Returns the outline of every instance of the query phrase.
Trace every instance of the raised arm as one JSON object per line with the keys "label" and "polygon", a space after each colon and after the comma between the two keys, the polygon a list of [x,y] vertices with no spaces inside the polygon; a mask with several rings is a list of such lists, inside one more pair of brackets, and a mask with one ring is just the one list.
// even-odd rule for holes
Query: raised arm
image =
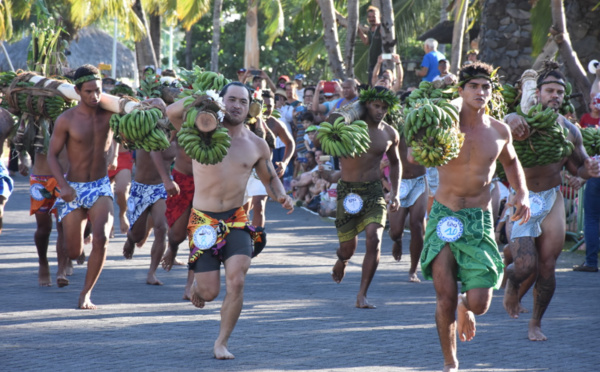
{"label": "raised arm", "polygon": [[398,54],[393,54],[392,59],[393,62],[395,67],[395,71],[396,79],[393,85],[392,89],[394,92],[398,92],[402,88],[403,82],[404,73],[400,57]]}
{"label": "raised arm", "polygon": [[324,81],[322,80],[316,85],[315,90],[313,97],[312,107],[312,111],[318,113],[323,113],[323,114],[327,112],[327,107],[324,105],[319,103],[319,96],[323,89],[324,83]]}
{"label": "raised arm", "polygon": [[185,97],[175,102],[168,106],[166,110],[167,116],[169,120],[178,131],[180,130],[183,123],[184,103]]}

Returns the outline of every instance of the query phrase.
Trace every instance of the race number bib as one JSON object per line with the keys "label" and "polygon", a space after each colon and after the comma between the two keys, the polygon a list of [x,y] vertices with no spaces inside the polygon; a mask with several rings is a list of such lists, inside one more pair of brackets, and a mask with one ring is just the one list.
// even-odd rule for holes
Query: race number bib
{"label": "race number bib", "polygon": [[193,238],[193,242],[195,246],[201,250],[205,250],[210,248],[216,244],[217,238],[217,232],[212,226],[208,225],[203,225],[198,228],[194,233]]}
{"label": "race number bib", "polygon": [[357,194],[353,193],[350,193],[344,198],[343,205],[346,212],[350,214],[355,214],[359,212],[362,208],[363,206],[363,201],[361,197]]}
{"label": "race number bib", "polygon": [[45,197],[43,194],[44,191],[46,191],[44,186],[41,184],[37,183],[30,186],[30,194],[33,199],[37,201],[41,201],[45,199]]}
{"label": "race number bib", "polygon": [[401,181],[400,188],[400,199],[403,199],[407,197],[409,193],[409,186],[405,181]]}
{"label": "race number bib", "polygon": [[540,215],[544,211],[545,207],[545,202],[543,198],[538,195],[534,194],[530,196],[530,205],[531,215],[532,217],[536,217]]}
{"label": "race number bib", "polygon": [[462,236],[463,232],[463,224],[458,218],[449,216],[441,219],[437,226],[437,234],[439,238],[443,241],[448,242],[454,242]]}

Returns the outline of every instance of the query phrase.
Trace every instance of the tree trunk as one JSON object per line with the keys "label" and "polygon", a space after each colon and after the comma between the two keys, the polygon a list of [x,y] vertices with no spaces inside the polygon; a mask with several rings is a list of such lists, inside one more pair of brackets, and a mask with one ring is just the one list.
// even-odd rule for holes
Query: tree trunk
{"label": "tree trunk", "polygon": [[259,0],[248,0],[248,8],[246,16],[246,35],[245,40],[244,63],[244,67],[248,69],[260,69],[259,62],[260,64],[260,49],[259,51],[257,16]]}
{"label": "tree trunk", "polygon": [[465,31],[467,14],[468,3],[467,0],[456,0],[455,5],[455,20],[453,32],[452,47],[451,68],[451,72],[456,75],[461,66],[461,60],[463,45],[463,39]]}
{"label": "tree trunk", "polygon": [[547,60],[554,60],[557,53],[558,53],[559,49],[558,45],[556,43],[553,38],[549,37],[546,42],[546,43],[541,52],[536,59],[532,67],[533,70],[537,70],[541,69],[544,61]]}
{"label": "tree trunk", "polygon": [[333,0],[318,0],[318,2],[321,12],[324,29],[324,42],[327,50],[330,67],[335,77],[343,81],[346,77],[344,70],[339,43],[337,27],[335,20],[335,12]]}
{"label": "tree trunk", "polygon": [[192,30],[190,27],[190,30],[186,31],[185,34],[186,47],[185,52],[185,65],[187,70],[191,70],[192,68]]}
{"label": "tree trunk", "polygon": [[359,17],[359,7],[358,0],[348,0],[347,6],[348,10],[347,27],[346,39],[345,46],[345,57],[344,61],[348,78],[355,78],[354,69],[354,61],[355,47],[357,32]]}
{"label": "tree trunk", "polygon": [[135,42],[136,59],[137,63],[138,71],[138,75],[142,75],[144,68],[149,65],[156,66],[157,64],[156,58],[153,47],[148,27],[148,22],[142,7],[141,0],[136,0],[133,9],[135,13],[144,25],[146,30],[146,35],[139,41]]}
{"label": "tree trunk", "polygon": [[211,47],[211,71],[218,72],[219,68],[219,58],[221,22],[220,21],[222,9],[222,0],[214,0],[213,19],[213,35]]}
{"label": "tree trunk", "polygon": [[[396,53],[395,25],[394,24],[394,10],[392,4],[392,0],[381,0],[381,6],[380,10],[381,18],[382,50],[383,53]],[[394,63],[390,60],[385,60],[382,65],[382,71],[386,69],[390,69],[394,72]]]}
{"label": "tree trunk", "polygon": [[159,15],[150,14],[148,18],[149,22],[149,26],[152,43],[154,53],[156,57],[157,63],[157,68],[161,66],[161,25],[162,17]]}
{"label": "tree trunk", "polygon": [[558,45],[560,53],[570,74],[575,81],[575,86],[579,92],[583,93],[583,107],[587,108],[590,100],[590,94],[591,84],[587,78],[586,73],[577,56],[577,53],[573,50],[569,34],[566,25],[566,19],[564,5],[562,0],[551,0],[551,5],[553,24],[551,31],[555,41]]}
{"label": "tree trunk", "polygon": [[[440,19],[440,23],[449,19],[448,10],[449,0],[442,0],[441,3]],[[438,48],[438,51],[445,55],[446,53],[446,45],[444,44],[440,44]]]}

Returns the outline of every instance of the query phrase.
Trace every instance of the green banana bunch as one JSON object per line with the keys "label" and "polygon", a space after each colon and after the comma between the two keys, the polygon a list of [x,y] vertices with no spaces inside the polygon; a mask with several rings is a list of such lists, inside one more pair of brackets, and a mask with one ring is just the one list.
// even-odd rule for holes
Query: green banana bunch
{"label": "green banana bunch", "polygon": [[426,81],[421,81],[417,89],[413,90],[410,95],[406,99],[407,103],[412,106],[414,102],[415,102],[421,99],[437,99],[450,100],[455,98],[459,95],[456,90],[452,88],[446,89],[434,89],[433,83]]}
{"label": "green banana bunch", "polygon": [[0,86],[4,88],[6,88],[10,86],[12,82],[17,76],[18,75],[14,72],[10,71],[3,71],[5,72],[0,72]]}
{"label": "green banana bunch", "polygon": [[464,134],[459,131],[458,126],[459,114],[457,108],[449,102],[442,100],[435,104],[429,99],[420,99],[411,106],[407,106],[404,113],[405,121],[403,132],[407,143],[412,149],[412,157],[419,163],[427,167],[440,166],[457,157],[464,140]]}
{"label": "green banana bunch", "polygon": [[338,157],[355,157],[367,152],[370,141],[367,123],[361,120],[356,120],[347,126],[343,116],[339,116],[333,124],[326,122],[321,123],[316,135],[316,138],[320,141],[322,150],[327,154]]}
{"label": "green banana bunch", "polygon": [[[520,96],[520,92],[517,88],[512,85],[508,83],[503,85],[502,84],[502,88],[501,93],[503,97],[505,103],[509,110],[514,107],[514,104],[519,102]],[[509,111],[512,112],[514,111]]]}
{"label": "green banana bunch", "polygon": [[190,88],[184,90],[180,96],[181,97],[189,96],[193,94],[200,95],[209,90],[213,90],[219,93],[225,85],[229,84],[231,81],[220,74],[210,71],[204,71],[195,65],[193,72],[188,72],[183,74],[184,78]]}
{"label": "green banana bunch", "polygon": [[583,139],[583,145],[588,155],[591,156],[600,155],[600,129],[598,128],[588,127],[590,128],[584,128],[580,129]]}
{"label": "green banana bunch", "polygon": [[397,108],[389,109],[384,119],[385,122],[390,125],[394,127],[399,133],[403,133],[404,123],[404,117],[400,107],[398,106]]}
{"label": "green banana bunch", "polygon": [[516,107],[516,112],[526,120],[530,127],[530,136],[526,139],[522,141],[515,140],[513,143],[519,160],[524,168],[530,168],[536,166],[541,166],[558,162],[572,153],[574,145],[571,141],[567,140],[568,130],[558,123],[559,114],[550,108],[543,109],[542,104],[540,103],[529,109],[527,115],[522,111],[520,105]]}
{"label": "green banana bunch", "polygon": [[575,113],[575,108],[571,101],[572,89],[572,85],[571,83],[567,81],[565,85],[565,94],[563,100],[562,106],[560,107],[559,112],[563,115],[571,114]]}
{"label": "green banana bunch", "polygon": [[113,114],[110,119],[109,124],[114,134],[115,139],[129,149],[136,149],[140,148],[146,151],[162,151],[166,149],[170,146],[170,142],[165,131],[157,125],[158,120],[162,119],[163,115],[160,109],[153,107],[144,108],[138,107],[125,115]]}
{"label": "green banana bunch", "polygon": [[205,165],[213,165],[221,162],[226,155],[231,145],[231,138],[227,129],[223,127],[219,127],[213,131],[208,133],[204,133],[200,131],[195,127],[184,127],[177,133],[177,138],[179,143],[184,149],[187,155],[198,162]]}

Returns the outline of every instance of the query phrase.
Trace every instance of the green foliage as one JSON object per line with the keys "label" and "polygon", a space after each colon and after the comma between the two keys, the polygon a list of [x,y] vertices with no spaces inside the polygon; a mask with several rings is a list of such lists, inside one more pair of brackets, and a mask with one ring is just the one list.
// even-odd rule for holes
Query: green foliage
{"label": "green foliage", "polygon": [[551,4],[551,0],[538,0],[531,11],[532,37],[532,56],[535,57],[540,54],[548,38],[550,28],[552,24]]}
{"label": "green foliage", "polygon": [[[297,60],[300,48],[309,44],[317,37],[314,33],[304,33],[292,29],[291,23],[286,23],[283,35],[276,38],[271,48],[266,46],[267,38],[265,31],[265,16],[259,11],[258,15],[259,33],[259,44],[261,49],[260,62],[260,68],[266,71],[275,83],[278,76],[285,74],[291,77],[300,72],[307,76],[306,82],[316,82],[326,62],[325,54],[310,68],[300,68]],[[230,0],[225,0],[223,4],[223,18],[230,21],[222,25],[219,56],[219,72],[228,78],[236,80],[236,73],[238,69],[244,67],[243,62],[245,43],[246,20],[245,18],[246,6],[245,2]],[[208,70],[210,69],[212,34],[212,17],[202,17],[199,22],[192,27],[192,64]],[[185,40],[175,54],[178,61],[185,61],[185,52],[186,48]],[[242,15],[239,19],[235,19],[235,14]]]}

